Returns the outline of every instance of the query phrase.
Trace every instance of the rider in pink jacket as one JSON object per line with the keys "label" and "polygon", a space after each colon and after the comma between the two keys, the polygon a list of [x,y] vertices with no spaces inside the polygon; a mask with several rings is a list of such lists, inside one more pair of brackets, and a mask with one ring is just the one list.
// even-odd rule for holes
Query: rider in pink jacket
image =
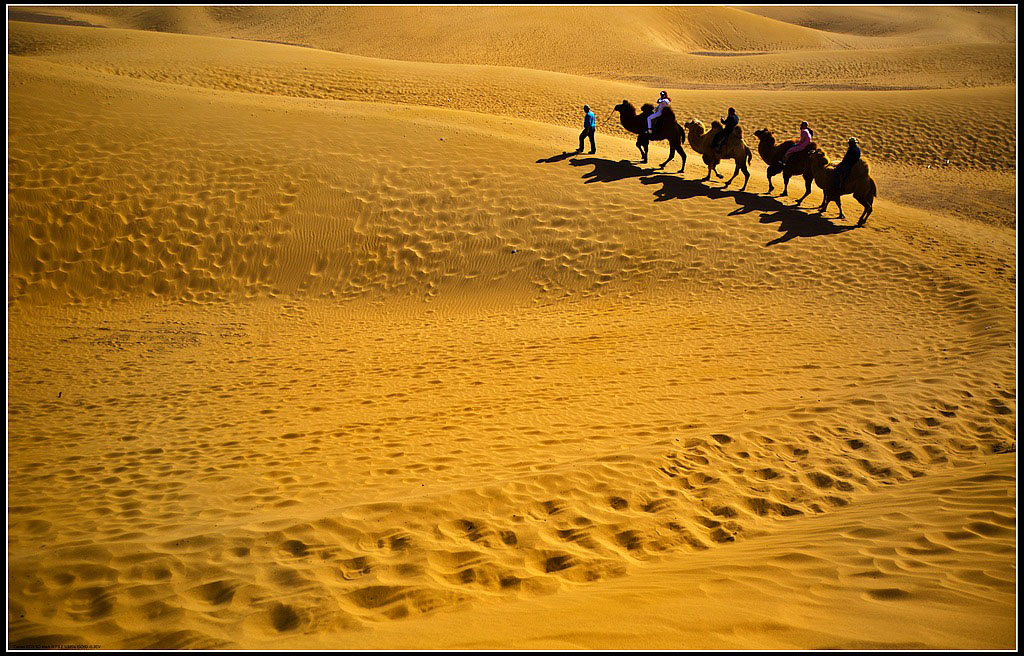
{"label": "rider in pink jacket", "polygon": [[813,132],[809,127],[807,122],[803,121],[801,124],[801,136],[799,142],[787,150],[781,163],[784,165],[792,154],[799,152],[807,148],[811,143],[813,136]]}

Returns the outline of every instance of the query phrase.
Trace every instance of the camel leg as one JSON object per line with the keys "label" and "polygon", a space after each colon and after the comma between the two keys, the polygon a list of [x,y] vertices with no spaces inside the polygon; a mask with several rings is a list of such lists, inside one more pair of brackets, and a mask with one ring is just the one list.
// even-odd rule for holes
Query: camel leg
{"label": "camel leg", "polygon": [[857,223],[857,227],[861,227],[865,224],[868,217],[871,213],[873,209],[872,205],[866,205],[862,214]]}
{"label": "camel leg", "polygon": [[684,172],[686,163],[686,155],[680,146],[679,152],[682,162],[679,172],[681,174]]}
{"label": "camel leg", "polygon": [[706,177],[701,180],[702,182],[704,181],[708,181],[710,178],[712,174],[713,167],[709,165],[708,168],[708,172]]}
{"label": "camel leg", "polygon": [[773,176],[778,174],[778,171],[774,171],[773,167],[770,164],[767,170],[766,169],[766,174],[769,184],[768,194],[771,195],[774,190],[774,186],[772,180]]}
{"label": "camel leg", "polygon": [[747,169],[745,161],[742,161],[740,167],[745,177],[744,183],[740,190],[744,192],[749,182],[750,176],[749,172]]}
{"label": "camel leg", "polygon": [[858,198],[856,194],[854,197],[859,203],[861,203],[864,209],[857,223],[857,227],[863,226],[873,209],[873,198],[869,197],[865,198]]}
{"label": "camel leg", "polygon": [[670,149],[669,158],[656,168],[659,170],[662,169],[674,158],[675,154],[675,145],[669,140]]}
{"label": "camel leg", "polygon": [[786,197],[788,192],[788,183],[790,179],[790,176],[784,173],[783,174],[784,184],[784,188],[782,192],[778,197]]}
{"label": "camel leg", "polygon": [[738,174],[740,170],[740,164],[737,162],[734,172],[730,178],[725,184],[724,187],[728,187]]}
{"label": "camel leg", "polygon": [[805,192],[803,196],[796,202],[796,206],[800,206],[804,199],[811,193],[812,185],[812,178],[805,178]]}
{"label": "camel leg", "polygon": [[835,201],[839,210],[839,214],[838,219],[843,219],[845,218],[841,205],[841,195],[836,197]]}

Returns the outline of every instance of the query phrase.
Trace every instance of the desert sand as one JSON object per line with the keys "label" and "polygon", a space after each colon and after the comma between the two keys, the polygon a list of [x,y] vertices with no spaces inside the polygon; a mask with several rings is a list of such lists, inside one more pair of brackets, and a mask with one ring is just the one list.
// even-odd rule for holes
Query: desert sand
{"label": "desert sand", "polygon": [[[8,20],[8,645],[22,647],[322,649],[1012,649],[1016,647],[1016,9],[1012,7],[461,7],[112,7],[9,7]],[[748,187],[711,177],[693,148],[662,170],[664,142],[641,164],[633,139],[609,114],[617,102],[651,103],[668,88],[678,119],[711,123],[736,106],[753,159]],[[770,193],[754,129],[795,140],[804,119],[833,163],[856,135],[879,193],[866,224],[852,196],[820,216],[821,189],[795,208],[804,181],[793,178],[786,198]],[[584,102],[597,114],[597,154],[575,154]]]}

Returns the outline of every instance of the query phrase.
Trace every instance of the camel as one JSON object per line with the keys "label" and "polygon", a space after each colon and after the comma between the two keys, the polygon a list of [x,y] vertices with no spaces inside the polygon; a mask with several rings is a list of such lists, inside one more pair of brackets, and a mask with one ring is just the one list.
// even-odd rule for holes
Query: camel
{"label": "camel", "polygon": [[869,174],[869,168],[866,160],[860,159],[853,166],[838,196],[833,191],[833,182],[836,166],[829,161],[825,151],[816,149],[808,154],[808,167],[812,172],[814,181],[824,194],[824,199],[818,211],[823,214],[827,208],[828,204],[834,201],[839,209],[839,219],[845,219],[840,202],[841,195],[852,194],[857,201],[865,208],[858,221],[857,227],[863,226],[872,211],[873,200],[877,197],[877,186]]}
{"label": "camel", "polygon": [[656,168],[662,169],[672,160],[677,152],[681,155],[682,163],[679,173],[684,172],[686,161],[686,155],[683,149],[683,143],[682,130],[677,122],[671,107],[666,107],[660,116],[655,120],[653,134],[648,137],[645,133],[647,128],[647,116],[654,112],[653,104],[643,104],[641,114],[637,115],[634,106],[625,99],[621,104],[615,106],[613,112],[618,111],[621,125],[628,131],[638,135],[636,144],[641,153],[643,163],[647,163],[649,140],[668,140],[670,151],[668,159]]}
{"label": "camel", "polygon": [[772,177],[781,171],[784,179],[784,188],[779,197],[787,196],[789,179],[794,176],[801,175],[805,180],[805,194],[795,203],[798,207],[811,192],[813,176],[807,164],[808,153],[816,148],[814,141],[801,151],[793,154],[783,167],[779,166],[778,162],[783,159],[785,152],[797,142],[786,141],[776,145],[774,134],[766,128],[754,132],[759,141],[758,150],[761,157],[768,166],[767,173],[770,195],[773,191]]}
{"label": "camel", "polygon": [[733,132],[723,145],[721,152],[716,152],[712,149],[711,144],[714,137],[722,128],[721,122],[714,121],[710,132],[705,133],[704,125],[698,119],[693,119],[684,124],[691,148],[703,156],[703,160],[708,166],[708,174],[702,181],[709,181],[712,171],[720,178],[724,177],[716,171],[719,161],[730,158],[736,162],[736,167],[732,176],[725,184],[727,188],[741,170],[746,178],[741,191],[746,189],[750,175],[746,164],[752,160],[752,154],[750,150],[742,141],[742,130],[741,126],[736,126]]}

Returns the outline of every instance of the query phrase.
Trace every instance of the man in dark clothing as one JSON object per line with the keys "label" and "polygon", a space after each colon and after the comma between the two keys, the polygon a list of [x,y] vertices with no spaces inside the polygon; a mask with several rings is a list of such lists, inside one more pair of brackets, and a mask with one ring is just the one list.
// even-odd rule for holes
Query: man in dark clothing
{"label": "man in dark clothing", "polygon": [[728,116],[722,119],[723,129],[713,138],[712,146],[715,151],[719,151],[722,145],[731,134],[738,123],[739,119],[734,108],[730,107],[728,111]]}
{"label": "man in dark clothing", "polygon": [[589,105],[584,105],[584,127],[579,137],[579,147],[576,153],[582,153],[584,148],[584,142],[585,138],[589,137],[591,147],[590,154],[596,154],[595,134],[596,126],[596,118]]}
{"label": "man in dark clothing", "polygon": [[836,168],[834,178],[835,183],[833,191],[837,196],[841,195],[846,181],[854,165],[861,157],[861,153],[856,138],[850,138],[848,143],[849,147],[842,161]]}

